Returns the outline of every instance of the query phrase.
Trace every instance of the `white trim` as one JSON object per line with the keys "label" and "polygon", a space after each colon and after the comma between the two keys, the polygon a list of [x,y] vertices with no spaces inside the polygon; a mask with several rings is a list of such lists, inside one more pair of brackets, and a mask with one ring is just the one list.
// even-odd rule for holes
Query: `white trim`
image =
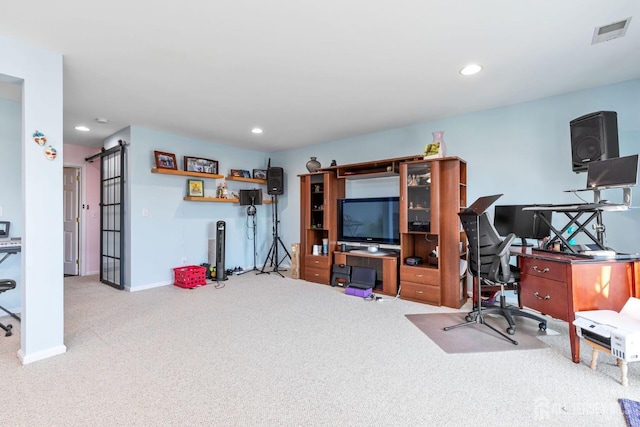
{"label": "white trim", "polygon": [[169,281],[171,282],[158,282],[156,283],[139,286],[133,287],[133,288],[129,286],[125,286],[125,290],[129,291],[130,292],[134,292],[151,289],[160,287],[165,286],[172,285],[174,281]]}
{"label": "white trim", "polygon": [[60,345],[52,348],[27,355],[26,356],[21,348],[17,353],[17,356],[21,361],[23,365],[24,365],[38,361],[61,354],[65,353],[67,349],[65,345]]}
{"label": "white trim", "polygon": [[86,267],[88,256],[86,252],[86,244],[87,222],[86,209],[82,208],[81,205],[86,205],[86,165],[82,164],[83,165],[72,163],[63,163],[63,168],[67,167],[79,169],[80,177],[80,184],[78,198],[78,207],[80,222],[80,226],[78,230],[78,241],[79,245],[78,250],[78,255],[79,263],[78,272],[79,276],[84,276],[92,274],[86,272]]}

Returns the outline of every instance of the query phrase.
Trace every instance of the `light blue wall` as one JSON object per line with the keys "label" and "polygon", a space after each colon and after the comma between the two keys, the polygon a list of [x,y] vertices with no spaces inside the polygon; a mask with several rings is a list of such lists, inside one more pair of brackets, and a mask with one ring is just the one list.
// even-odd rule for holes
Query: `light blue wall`
{"label": "light blue wall", "polygon": [[[397,157],[421,153],[425,144],[432,141],[431,131],[443,130],[448,154],[462,158],[468,162],[468,202],[483,195],[504,193],[498,204],[533,203],[571,203],[579,201],[572,193],[564,193],[563,190],[584,187],[586,175],[572,173],[569,121],[588,113],[603,110],[612,110],[618,113],[620,156],[628,155],[640,152],[640,79],[534,101],[356,137],[275,153],[273,159],[286,170],[286,198],[281,215],[282,222],[288,224],[281,234],[287,244],[298,241],[299,213],[299,195],[297,174],[306,173],[305,164],[310,156],[316,156],[323,166],[328,166],[333,158],[342,164]],[[640,252],[640,194],[636,194],[633,204],[635,208],[626,212],[605,213],[606,241],[609,246],[621,252]],[[610,189],[611,194],[602,194],[605,198],[615,200],[619,193]]]}
{"label": "light blue wall", "polygon": [[[130,288],[134,289],[172,282],[172,268],[181,266],[184,256],[189,265],[207,263],[209,237],[215,238],[215,223],[221,220],[226,222],[226,268],[241,267],[245,269],[253,267],[253,236],[247,224],[246,208],[236,203],[214,203],[185,201],[187,177],[150,173],[154,162],[154,150],[174,153],[182,170],[183,155],[218,160],[219,173],[226,176],[230,169],[267,169],[268,155],[262,152],[241,149],[210,142],[164,133],[135,126],[131,128],[128,155],[130,194],[129,210],[131,231],[130,236]],[[271,205],[257,206],[257,234],[258,265],[264,261],[271,241],[272,224]],[[205,179],[205,196],[214,198],[217,184],[227,182],[229,192],[242,189],[263,188],[263,199],[270,199],[264,185],[232,181]],[[143,210],[148,211],[148,216],[143,216]]]}
{"label": "light blue wall", "polygon": [[[0,182],[4,183],[0,192],[0,205],[3,211],[0,221],[10,221],[10,236],[19,238],[22,234],[22,213],[21,172],[21,127],[22,119],[20,102],[0,99],[0,144],[3,162],[0,168]],[[0,267],[0,277],[16,280],[17,284],[16,289],[0,294],[0,304],[12,311],[21,311],[20,294],[23,285],[21,271],[21,257],[12,255],[5,260]],[[1,317],[5,312],[0,312]],[[0,254],[0,258],[5,255]]]}

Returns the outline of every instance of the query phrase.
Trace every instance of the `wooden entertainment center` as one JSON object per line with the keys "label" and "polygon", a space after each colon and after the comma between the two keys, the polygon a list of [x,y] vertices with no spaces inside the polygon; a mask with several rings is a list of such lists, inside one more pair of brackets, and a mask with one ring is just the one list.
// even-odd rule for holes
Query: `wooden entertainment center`
{"label": "wooden entertainment center", "polygon": [[[393,296],[399,294],[404,299],[431,304],[460,308],[467,298],[465,286],[466,274],[460,271],[461,260],[465,255],[462,250],[466,241],[458,217],[460,210],[466,207],[466,161],[456,157],[425,159],[420,155],[328,167],[313,173],[299,175],[300,181],[301,218],[300,225],[300,274],[302,279],[326,285],[330,285],[332,264],[367,266],[377,269],[380,286],[374,291]],[[342,252],[338,240],[338,226],[337,213],[338,199],[345,198],[345,180],[390,177],[399,177],[399,216],[400,250],[382,256],[364,253]],[[323,238],[329,241],[327,253],[314,254],[314,246],[323,245]],[[409,257],[423,260],[419,265],[407,265],[405,261]],[[436,251],[438,256],[432,256]]]}

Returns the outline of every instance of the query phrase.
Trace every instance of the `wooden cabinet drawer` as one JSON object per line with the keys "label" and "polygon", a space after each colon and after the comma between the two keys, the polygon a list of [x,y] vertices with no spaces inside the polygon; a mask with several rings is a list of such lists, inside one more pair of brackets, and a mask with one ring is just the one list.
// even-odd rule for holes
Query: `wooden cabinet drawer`
{"label": "wooden cabinet drawer", "polygon": [[545,279],[534,276],[523,277],[523,279],[520,284],[520,298],[523,306],[540,312],[561,320],[568,321],[568,310],[569,304],[567,283]]}
{"label": "wooden cabinet drawer", "polygon": [[420,302],[424,302],[435,305],[440,305],[440,287],[436,285],[426,285],[406,282],[402,281],[401,284],[401,298]]}
{"label": "wooden cabinet drawer", "polygon": [[521,264],[520,266],[522,275],[529,275],[547,279],[565,282],[567,281],[566,272],[566,264],[557,262],[532,258],[521,258]]}
{"label": "wooden cabinet drawer", "polygon": [[322,284],[328,285],[330,281],[330,272],[328,268],[321,268],[305,267],[305,277],[304,275],[305,280]]}
{"label": "wooden cabinet drawer", "polygon": [[305,255],[305,266],[312,268],[319,268],[328,269],[330,266],[330,257],[326,256]]}
{"label": "wooden cabinet drawer", "polygon": [[431,285],[439,285],[439,275],[436,269],[416,267],[411,267],[402,265],[400,269],[400,278],[401,282],[413,282],[418,284]]}

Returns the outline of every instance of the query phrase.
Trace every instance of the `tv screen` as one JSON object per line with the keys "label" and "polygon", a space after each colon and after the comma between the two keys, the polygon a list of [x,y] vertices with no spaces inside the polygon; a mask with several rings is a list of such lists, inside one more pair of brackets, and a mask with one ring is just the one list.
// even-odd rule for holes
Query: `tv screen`
{"label": "tv screen", "polygon": [[523,247],[526,243],[526,239],[535,239],[539,240],[550,235],[550,227],[541,219],[542,214],[551,222],[551,211],[542,213],[522,209],[529,205],[496,205],[494,212],[494,225],[498,233],[502,236],[506,236],[511,233],[513,233],[522,240]]}
{"label": "tv screen", "polygon": [[399,222],[399,197],[378,197],[376,198],[350,198],[338,200],[338,240],[348,242],[388,244],[400,245]]}

